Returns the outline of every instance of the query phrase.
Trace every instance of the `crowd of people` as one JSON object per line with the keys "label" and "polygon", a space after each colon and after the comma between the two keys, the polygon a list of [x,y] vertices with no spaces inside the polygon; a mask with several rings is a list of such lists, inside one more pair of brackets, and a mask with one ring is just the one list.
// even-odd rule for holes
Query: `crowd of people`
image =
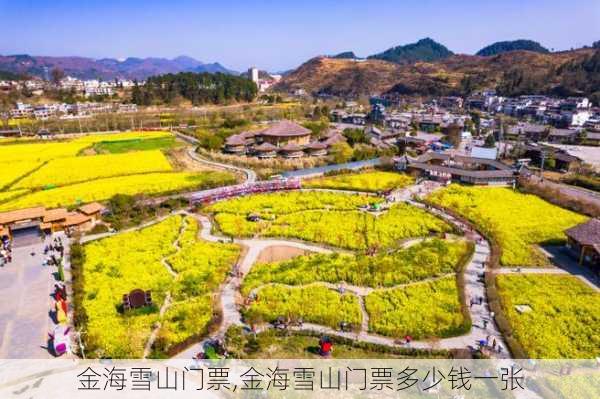
{"label": "crowd of people", "polygon": [[9,238],[3,235],[2,240],[2,244],[0,252],[0,266],[4,266],[5,264],[13,262],[12,261],[12,246],[11,242]]}
{"label": "crowd of people", "polygon": [[64,248],[61,237],[55,237],[50,245],[46,245],[44,249],[44,255],[48,256],[44,261],[44,266],[58,266],[61,264],[64,254]]}

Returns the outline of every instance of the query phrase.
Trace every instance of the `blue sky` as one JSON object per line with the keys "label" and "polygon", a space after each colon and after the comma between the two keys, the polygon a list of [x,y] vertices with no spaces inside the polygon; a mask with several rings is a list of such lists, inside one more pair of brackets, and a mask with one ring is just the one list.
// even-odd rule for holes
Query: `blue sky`
{"label": "blue sky", "polygon": [[92,57],[171,57],[188,55],[205,62],[217,61],[232,69],[243,70],[252,65],[272,71],[290,69],[316,55],[352,50],[360,56],[372,54],[395,45],[409,43],[428,36],[442,43],[455,53],[473,53],[494,41],[526,38],[538,41],[547,47],[562,50],[589,44],[600,39],[600,0],[502,0],[443,0],[390,1],[320,0],[277,1],[235,0],[204,1],[108,0],[53,0],[43,1],[21,0],[0,0],[0,54],[73,55]]}

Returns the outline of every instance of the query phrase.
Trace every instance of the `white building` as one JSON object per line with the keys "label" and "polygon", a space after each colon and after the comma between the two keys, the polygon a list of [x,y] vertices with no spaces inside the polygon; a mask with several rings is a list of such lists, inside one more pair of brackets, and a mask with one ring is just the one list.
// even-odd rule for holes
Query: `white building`
{"label": "white building", "polygon": [[253,81],[253,82],[259,86],[259,70],[255,67],[250,67],[248,71],[248,78]]}

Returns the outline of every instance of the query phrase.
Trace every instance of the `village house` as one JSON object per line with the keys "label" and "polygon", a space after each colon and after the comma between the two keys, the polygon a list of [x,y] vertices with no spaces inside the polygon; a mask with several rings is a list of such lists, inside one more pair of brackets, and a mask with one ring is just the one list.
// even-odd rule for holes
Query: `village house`
{"label": "village house", "polygon": [[277,152],[278,148],[272,144],[265,142],[253,148],[254,153],[257,157],[262,159],[269,158],[273,158],[277,156]]}
{"label": "village house", "polygon": [[291,159],[294,158],[300,158],[304,156],[304,153],[303,148],[298,145],[294,143],[289,143],[283,147],[279,148],[279,153],[285,158]]}
{"label": "village house", "polygon": [[289,121],[281,121],[263,130],[256,133],[257,142],[268,142],[278,147],[282,147],[288,144],[304,145],[309,143],[312,132],[308,129],[303,127],[296,123]]}
{"label": "village house", "polygon": [[327,150],[328,146],[326,143],[322,142],[313,142],[306,145],[304,150],[308,156],[318,157],[327,155]]}
{"label": "village house", "polygon": [[578,137],[578,131],[573,129],[562,129],[552,128],[548,134],[547,141],[551,143],[564,144],[572,144],[576,142]]}
{"label": "village house", "polygon": [[84,215],[90,218],[93,222],[97,222],[101,218],[102,214],[106,211],[106,207],[98,202],[94,202],[87,204],[83,205],[78,208],[78,211]]}
{"label": "village house", "polygon": [[541,141],[546,139],[548,132],[548,128],[543,125],[527,123],[520,123],[511,127],[504,133],[507,137],[524,139],[535,142]]}
{"label": "village house", "polygon": [[96,220],[92,217],[80,212],[68,212],[65,208],[47,209],[43,207],[34,207],[23,209],[0,213],[0,236],[5,236],[13,240],[14,246],[23,246],[38,242],[42,234],[48,234],[63,230],[71,232],[79,231],[82,232],[87,231],[92,228]]}
{"label": "village house", "polygon": [[244,132],[231,136],[226,139],[223,148],[224,152],[240,156],[247,155],[255,156],[262,159],[278,157],[278,155],[287,158],[298,158],[306,156],[313,156],[315,157],[327,155],[329,147],[334,144],[340,141],[345,140],[344,136],[335,130],[330,130],[318,140],[311,141],[312,131],[290,121],[281,121],[263,130]]}
{"label": "village house", "polygon": [[422,155],[415,159],[406,156],[395,158],[394,162],[397,169],[415,172],[431,179],[444,182],[457,181],[468,184],[483,185],[511,185],[515,183],[516,179],[516,173],[512,168],[500,162],[494,160],[442,153],[430,151]]}
{"label": "village house", "polygon": [[599,271],[600,271],[600,219],[594,218],[584,223],[571,228],[565,231],[567,238],[567,242],[566,246],[577,259],[580,265],[584,264],[592,267]]}
{"label": "village house", "polygon": [[525,157],[531,159],[532,163],[536,165],[541,165],[542,157],[545,157],[545,167],[548,168],[547,159],[554,159],[554,169],[559,170],[564,170],[568,171],[571,167],[580,161],[580,159],[561,150],[546,146],[527,145],[523,147],[525,151],[524,155]]}

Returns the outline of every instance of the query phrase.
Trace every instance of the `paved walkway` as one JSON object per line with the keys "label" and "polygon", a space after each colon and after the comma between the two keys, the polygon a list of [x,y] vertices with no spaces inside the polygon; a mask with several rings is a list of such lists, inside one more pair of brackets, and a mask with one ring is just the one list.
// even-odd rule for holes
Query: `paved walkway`
{"label": "paved walkway", "polygon": [[[213,161],[203,158],[196,153],[194,149],[189,149],[188,154],[192,159],[198,162],[212,167],[233,171],[237,173],[241,173],[245,175],[245,183],[254,183],[257,179],[257,175],[252,169],[239,167],[228,164]],[[199,144],[199,140],[196,138],[182,133],[177,131],[175,133],[177,137],[185,141],[190,144],[197,145]]]}
{"label": "paved walkway", "polygon": [[[471,306],[469,310],[473,324],[471,331],[463,336],[432,341],[414,341],[409,345],[414,348],[429,349],[458,349],[473,347],[477,347],[477,343],[488,338],[495,339],[498,346],[502,347],[502,354],[496,354],[497,357],[505,358],[510,357],[507,348],[490,312],[485,293],[485,288],[483,280],[480,276],[485,270],[485,266],[490,254],[489,243],[475,232],[469,231],[468,227],[452,217],[437,210],[429,210],[468,233],[468,237],[476,242],[474,255],[465,269],[465,286],[467,302],[473,301],[478,303]],[[241,303],[239,288],[245,276],[250,270],[262,250],[271,245],[286,245],[318,252],[330,252],[330,250],[321,247],[284,240],[252,239],[237,239],[233,242],[243,245],[247,248],[246,255],[235,269],[232,277],[227,280],[220,294],[223,316],[222,324],[216,334],[178,354],[176,358],[189,358],[202,351],[206,342],[211,339],[222,338],[229,327],[243,324],[238,304]],[[360,333],[356,333],[337,331],[330,328],[309,323],[305,323],[296,329],[310,330],[325,334],[336,335],[358,340],[396,347],[402,346],[395,339],[368,333],[368,318],[367,324],[363,321]],[[212,224],[206,216],[196,216],[202,226],[200,233],[201,238],[210,241],[223,241],[224,238],[212,235]],[[351,292],[354,287],[356,294],[362,296],[368,293],[369,287],[359,287],[347,286]],[[413,205],[423,208],[422,204],[410,201]],[[331,288],[340,287],[332,283]]]}
{"label": "paved walkway", "polygon": [[[56,267],[41,266],[46,257],[43,253],[44,245],[52,240],[48,236],[46,242],[18,248],[13,248],[13,261],[0,268],[0,290],[2,297],[0,304],[0,358],[37,359],[53,358],[53,355],[47,350],[48,340],[48,333],[53,331],[54,325],[49,312],[54,309],[54,302],[51,296],[54,290]],[[56,235],[51,238],[61,236],[65,248],[69,248],[69,243],[64,234]],[[65,264],[65,275],[70,269]],[[69,258],[67,252],[65,258]]]}

